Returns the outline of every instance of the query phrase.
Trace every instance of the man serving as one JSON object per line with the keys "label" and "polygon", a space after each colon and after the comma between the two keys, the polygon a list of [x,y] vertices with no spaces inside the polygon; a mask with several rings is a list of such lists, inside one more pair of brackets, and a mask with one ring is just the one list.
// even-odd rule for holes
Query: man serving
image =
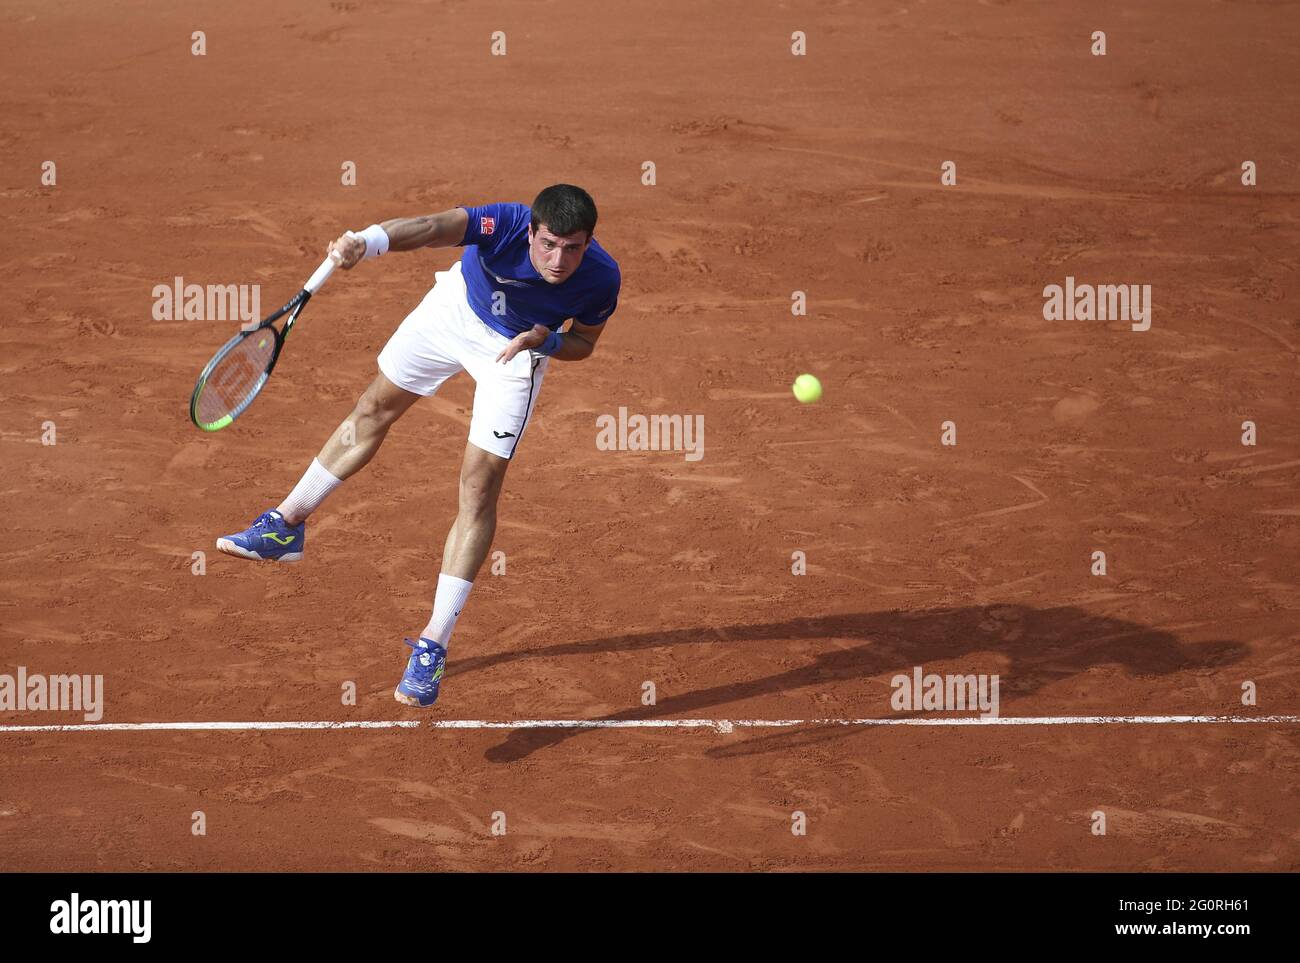
{"label": "man serving", "polygon": [[[598,212],[586,190],[562,183],[544,189],[531,205],[503,203],[456,208],[429,216],[393,219],[338,238],[328,246],[345,269],[388,252],[461,245],[466,252],[450,270],[436,273],[436,284],[396,330],[378,357],[379,372],[287,497],[276,508],[263,512],[247,530],[217,539],[220,551],[247,559],[290,562],[303,558],[306,520],[340,484],[371,461],[393,423],[420,398],[434,394],[449,377],[464,369],[476,382],[471,423],[460,473],[459,510],[447,536],[430,620],[412,647],[402,680],[395,690],[395,700],[413,706],[430,707],[438,697],[450,637],[495,534],[497,501],[507,469],[529,422],[549,360],[578,361],[589,357],[617,303],[621,276],[617,264],[593,237]],[[572,318],[568,332],[558,330]]]}

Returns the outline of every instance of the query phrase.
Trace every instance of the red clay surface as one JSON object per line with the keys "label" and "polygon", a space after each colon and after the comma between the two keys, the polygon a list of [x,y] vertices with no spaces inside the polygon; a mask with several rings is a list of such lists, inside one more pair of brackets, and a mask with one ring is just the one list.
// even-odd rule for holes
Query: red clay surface
{"label": "red clay surface", "polygon": [[[194,6],[13,0],[0,17],[5,313],[1,330],[0,671],[104,673],[108,721],[689,718],[772,719],[886,717],[895,672],[999,672],[1005,715],[1300,713],[1297,672],[1300,427],[1297,386],[1299,22],[1291,5],[1245,3],[719,4],[229,3]],[[1300,729],[1279,725],[534,732],[0,733],[0,869],[1300,869]],[[305,314],[264,397],[230,430],[204,437],[185,418],[193,378],[232,324],[151,319],[156,283],[260,283],[267,310],[294,291],[341,229],[466,203],[524,199],[555,180],[588,186],[602,209],[597,235],[624,268],[622,304],[592,360],[554,366],[502,498],[498,542],[508,574],[482,574],[454,639],[441,703],[424,715],[392,702],[407,635],[423,626],[455,493],[473,385],[462,376],[398,424],[375,463],[335,495],[312,523],[307,559],[297,567],[254,566],[216,554],[212,542],[283,496],[368,380],[384,340],[457,251],[394,255],[335,278]],[[595,418],[618,410],[705,415],[705,456],[597,450]],[[1043,321],[1041,290],[1065,280],[1153,285],[1153,323]],[[827,387],[821,405],[798,406],[788,384],[806,369]],[[8,713],[0,724],[75,723],[79,713]],[[1108,31],[1108,56],[1089,55],[1091,31]],[[791,56],[791,31],[807,31],[808,56]],[[1242,161],[1258,163],[1259,186],[1240,185]],[[57,162],[57,187],[39,185],[42,161]],[[507,32],[507,56],[490,56],[491,31]],[[658,706],[639,706],[643,681],[658,684]],[[944,160],[957,162],[958,186],[939,185]],[[790,315],[794,290],[808,292],[808,316]],[[957,422],[957,447],[939,445],[944,420]],[[1240,705],[1242,681],[1257,683],[1258,706]],[[358,186],[339,186],[346,160],[358,163]],[[339,705],[344,681],[357,682],[358,705]],[[206,576],[190,574],[193,551],[208,551]],[[1240,444],[1245,419],[1258,424],[1258,446]],[[808,814],[807,836],[791,835],[792,811]],[[808,575],[790,574],[793,551],[807,552]],[[1108,575],[1088,571],[1095,550],[1108,553]],[[191,56],[190,33],[202,29],[209,53]],[[1108,814],[1107,836],[1089,832],[1095,810]]]}

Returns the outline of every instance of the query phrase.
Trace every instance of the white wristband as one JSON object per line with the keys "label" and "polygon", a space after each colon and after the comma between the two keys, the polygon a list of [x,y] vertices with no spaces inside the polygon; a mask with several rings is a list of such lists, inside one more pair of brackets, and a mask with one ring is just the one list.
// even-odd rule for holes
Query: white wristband
{"label": "white wristband", "polygon": [[388,252],[390,243],[389,236],[379,224],[373,224],[357,235],[366,242],[366,252],[363,258],[368,259],[381,256]]}

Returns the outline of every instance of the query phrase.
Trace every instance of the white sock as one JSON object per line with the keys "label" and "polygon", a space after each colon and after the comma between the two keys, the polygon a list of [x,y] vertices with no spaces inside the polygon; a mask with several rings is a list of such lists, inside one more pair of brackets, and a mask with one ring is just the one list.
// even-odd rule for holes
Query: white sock
{"label": "white sock", "polygon": [[278,511],[287,518],[293,518],[300,522],[309,517],[342,482],[322,465],[318,459],[314,459],[311,465],[292,491],[278,507]]}
{"label": "white sock", "polygon": [[421,637],[436,642],[446,649],[458,617],[464,607],[473,585],[470,581],[440,573],[435,597],[432,616]]}

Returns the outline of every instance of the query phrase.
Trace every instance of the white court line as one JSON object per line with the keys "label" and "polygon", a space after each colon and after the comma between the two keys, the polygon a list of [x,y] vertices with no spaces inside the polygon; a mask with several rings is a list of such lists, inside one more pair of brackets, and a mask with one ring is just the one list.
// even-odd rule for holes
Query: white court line
{"label": "white court line", "polygon": [[492,721],[488,720],[378,721],[192,722],[116,723],[30,726],[0,725],[0,732],[176,731],[381,729],[430,727],[436,729],[597,729],[706,728],[728,733],[738,728],[789,728],[807,726],[873,727],[892,726],[982,727],[987,726],[1137,725],[1160,724],[1189,725],[1236,724],[1300,724],[1300,715],[1251,716],[1168,715],[1162,716],[954,717],[930,718],[804,719],[770,720],[751,719],[537,720]]}
{"label": "white court line", "polygon": [[0,726],[0,732],[61,732],[185,730],[189,731],[230,730],[298,730],[418,728],[423,722],[413,721],[372,721],[232,722],[178,722],[122,723],[27,726]]}
{"label": "white court line", "polygon": [[735,728],[789,728],[807,726],[871,727],[876,726],[989,726],[1040,725],[1206,724],[1245,723],[1300,724],[1300,716],[1286,715],[1248,717],[1179,715],[1175,716],[1116,716],[1002,717],[982,718],[978,717],[831,719],[748,720],[664,719],[640,720],[522,720],[503,722],[480,720],[431,721],[432,728],[460,729],[603,728],[709,728],[728,733]]}

